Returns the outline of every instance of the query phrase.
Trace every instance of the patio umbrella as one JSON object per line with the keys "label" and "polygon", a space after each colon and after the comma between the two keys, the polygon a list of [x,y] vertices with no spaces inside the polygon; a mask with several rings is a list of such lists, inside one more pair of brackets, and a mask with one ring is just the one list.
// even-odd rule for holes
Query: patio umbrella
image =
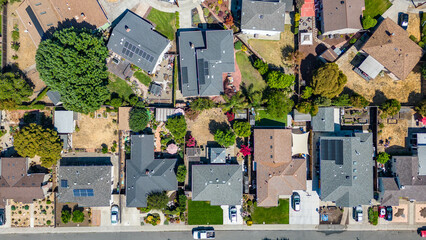
{"label": "patio umbrella", "polygon": [[178,148],[176,144],[170,144],[169,146],[168,144],[167,151],[169,154],[176,154],[178,150]]}
{"label": "patio umbrella", "polygon": [[426,117],[422,118],[422,121],[423,125],[426,125]]}

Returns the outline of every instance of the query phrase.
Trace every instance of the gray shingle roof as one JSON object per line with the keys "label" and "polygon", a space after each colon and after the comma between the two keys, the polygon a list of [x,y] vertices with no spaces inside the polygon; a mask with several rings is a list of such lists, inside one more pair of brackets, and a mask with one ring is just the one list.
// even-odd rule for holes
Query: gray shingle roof
{"label": "gray shingle roof", "polygon": [[74,119],[74,112],[72,111],[55,111],[54,114],[54,125],[58,133],[73,133],[75,128]]}
{"label": "gray shingle roof", "polygon": [[295,122],[302,122],[311,121],[312,119],[311,115],[309,114],[300,113],[300,112],[295,109],[293,111],[293,118]]}
{"label": "gray shingle roof", "polygon": [[350,207],[358,205],[368,205],[373,197],[373,154],[372,133],[355,133],[354,137],[320,137],[320,164],[321,186],[321,199],[324,201],[334,201],[337,206],[346,207]]}
{"label": "gray shingle roof", "polygon": [[223,94],[223,82],[222,73],[235,72],[234,50],[233,43],[233,34],[232,30],[210,30],[204,31],[196,30],[194,31],[183,31],[179,33],[178,38],[180,69],[181,90],[184,97],[199,96],[216,96]]}
{"label": "gray shingle roof", "polygon": [[334,117],[334,107],[321,107],[323,108],[319,108],[317,115],[312,117],[312,123],[311,121],[313,131],[326,132],[334,132],[335,130]]}
{"label": "gray shingle roof", "polygon": [[60,93],[56,91],[50,91],[52,90],[48,91],[46,95],[47,95],[50,100],[52,101],[55,106],[61,104],[61,97]]}
{"label": "gray shingle roof", "polygon": [[147,207],[147,197],[150,193],[166,191],[177,190],[177,182],[174,169],[176,164],[176,159],[154,159],[154,135],[133,135],[131,138],[131,159],[126,161],[126,203],[127,207]]}
{"label": "gray shingle roof", "polygon": [[277,0],[273,1],[269,0],[268,1],[256,0],[243,0],[242,2],[241,25],[241,29],[254,30],[278,31],[283,32],[285,23],[285,12],[290,12],[292,9],[292,5],[293,1],[289,0]]}
{"label": "gray shingle roof", "polygon": [[210,154],[210,163],[226,163],[226,149],[224,148],[209,148]]}
{"label": "gray shingle roof", "polygon": [[419,162],[418,164],[419,168],[418,169],[419,175],[426,175],[426,145],[419,145],[418,148],[418,158]]}
{"label": "gray shingle roof", "polygon": [[[58,181],[59,185],[58,190],[58,201],[62,203],[71,202],[78,203],[79,206],[84,207],[93,207],[110,206],[112,187],[112,164],[109,157],[65,157],[61,159],[58,171]],[[93,189],[94,196],[88,196],[78,197],[74,195],[74,190],[78,190],[80,189]]]}
{"label": "gray shingle roof", "polygon": [[211,205],[240,205],[242,200],[242,194],[243,190],[242,179],[243,176],[241,166],[236,165],[212,164],[210,165],[193,165],[192,170],[192,197],[193,201],[210,201]]}
{"label": "gray shingle roof", "polygon": [[108,42],[107,48],[128,60],[148,73],[153,71],[161,55],[169,44],[169,40],[154,30],[152,25],[144,19],[129,10],[114,28]]}

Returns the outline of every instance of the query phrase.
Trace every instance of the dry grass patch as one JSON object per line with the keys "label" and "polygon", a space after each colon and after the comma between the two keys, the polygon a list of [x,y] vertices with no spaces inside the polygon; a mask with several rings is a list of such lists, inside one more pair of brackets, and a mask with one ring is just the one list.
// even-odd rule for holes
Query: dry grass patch
{"label": "dry grass patch", "polygon": [[416,39],[420,40],[421,36],[420,27],[420,17],[418,13],[409,13],[409,21],[407,29],[408,35],[412,35],[416,37]]}
{"label": "dry grass patch", "polygon": [[214,137],[213,133],[218,129],[224,128],[230,125],[226,117],[223,112],[220,108],[215,108],[206,110],[199,114],[195,120],[191,120],[187,119],[188,130],[195,139],[199,145],[204,145],[210,141],[214,141]]}

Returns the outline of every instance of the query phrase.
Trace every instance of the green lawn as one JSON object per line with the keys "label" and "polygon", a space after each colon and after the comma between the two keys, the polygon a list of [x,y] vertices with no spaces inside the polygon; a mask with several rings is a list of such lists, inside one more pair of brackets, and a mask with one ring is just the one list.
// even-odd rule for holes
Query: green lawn
{"label": "green lawn", "polygon": [[168,13],[160,11],[154,8],[152,8],[147,18],[150,21],[155,24],[155,29],[171,40],[174,40],[175,36],[176,29],[175,25],[176,21],[175,13]]}
{"label": "green lawn", "polygon": [[240,51],[236,53],[236,60],[242,75],[242,82],[246,84],[248,87],[250,84],[254,84],[253,85],[254,90],[262,90],[266,87],[266,83],[263,79],[262,77],[257,70],[252,65],[248,57],[244,52]]}
{"label": "green lawn", "polygon": [[256,122],[256,126],[284,126],[286,125],[287,117],[286,115],[283,119],[278,119],[271,116],[264,110],[260,110],[258,111],[257,112],[259,121],[258,119]]}
{"label": "green lawn", "polygon": [[109,77],[109,83],[107,87],[111,92],[117,93],[120,97],[124,99],[128,99],[128,98],[133,92],[132,88],[126,83],[126,81],[120,78],[113,74],[110,74]]}
{"label": "green lawn", "polygon": [[151,81],[152,81],[150,77],[141,71],[137,71],[139,72],[135,72],[133,76],[137,78],[139,81],[140,82],[146,86],[148,86],[149,88]]}
{"label": "green lawn", "polygon": [[372,18],[377,18],[381,15],[392,5],[389,0],[365,0],[365,9],[363,13],[364,16],[370,15]]}
{"label": "green lawn", "polygon": [[219,225],[223,224],[223,211],[221,207],[219,206],[211,206],[209,202],[199,201],[194,201],[188,200],[188,224],[191,225]]}
{"label": "green lawn", "polygon": [[280,198],[278,207],[272,207],[266,208],[262,207],[258,207],[255,205],[254,211],[251,216],[254,224],[289,224],[289,200],[287,199],[281,199]]}

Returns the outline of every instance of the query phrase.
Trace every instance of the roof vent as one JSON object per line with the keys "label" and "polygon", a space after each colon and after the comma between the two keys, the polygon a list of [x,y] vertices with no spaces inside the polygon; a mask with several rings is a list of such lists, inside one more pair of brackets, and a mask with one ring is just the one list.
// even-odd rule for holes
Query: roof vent
{"label": "roof vent", "polygon": [[346,176],[346,179],[349,179],[349,176]]}
{"label": "roof vent", "polygon": [[263,15],[259,15],[259,18],[262,19],[263,19],[264,16]]}
{"label": "roof vent", "polygon": [[216,182],[219,182],[219,180],[220,179],[216,178]]}
{"label": "roof vent", "polygon": [[125,28],[126,32],[130,32],[131,30],[129,26],[125,25]]}
{"label": "roof vent", "polygon": [[339,3],[343,4],[346,2],[342,1]]}
{"label": "roof vent", "polygon": [[192,42],[189,43],[192,50],[193,48],[194,50],[195,46]]}
{"label": "roof vent", "polygon": [[357,178],[357,176],[353,176],[353,179],[356,180]]}

